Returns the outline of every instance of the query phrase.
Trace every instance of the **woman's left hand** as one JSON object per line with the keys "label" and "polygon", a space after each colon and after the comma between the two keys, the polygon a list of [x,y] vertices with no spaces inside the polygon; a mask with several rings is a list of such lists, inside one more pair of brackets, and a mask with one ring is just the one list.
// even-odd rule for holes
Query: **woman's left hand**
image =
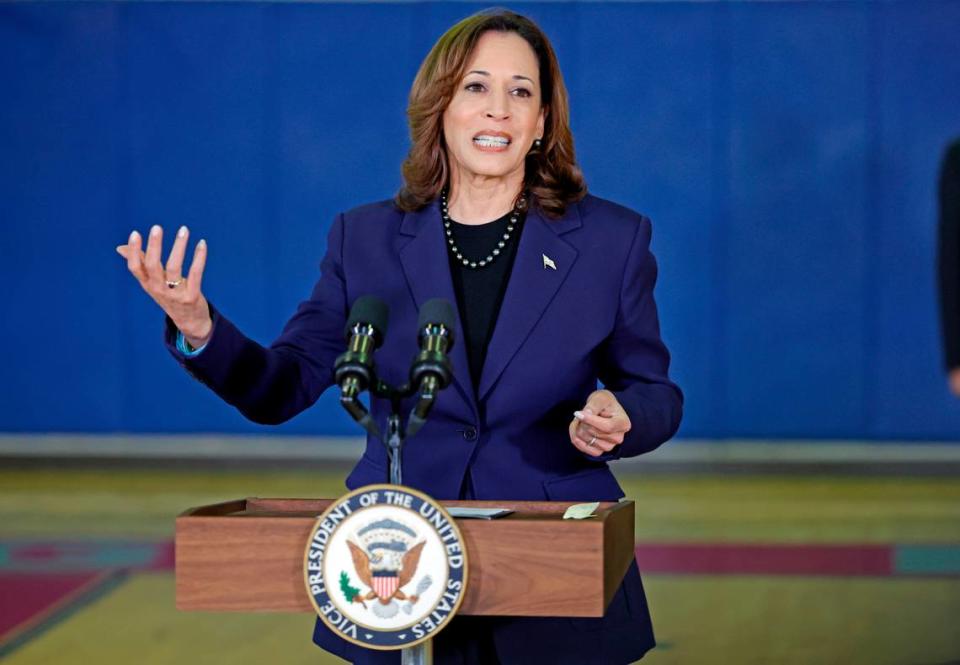
{"label": "woman's left hand", "polygon": [[586,454],[596,457],[609,452],[622,443],[625,435],[631,428],[630,419],[613,393],[608,390],[598,390],[591,394],[582,410],[574,412],[574,417],[569,427],[570,440],[575,447]]}

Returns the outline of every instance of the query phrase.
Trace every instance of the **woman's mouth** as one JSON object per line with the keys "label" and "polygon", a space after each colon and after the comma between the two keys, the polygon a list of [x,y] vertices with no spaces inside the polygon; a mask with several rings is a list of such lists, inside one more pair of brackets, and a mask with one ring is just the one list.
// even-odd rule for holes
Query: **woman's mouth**
{"label": "woman's mouth", "polygon": [[501,152],[506,150],[509,146],[511,142],[510,138],[504,135],[483,133],[473,137],[473,144],[479,149],[486,152]]}

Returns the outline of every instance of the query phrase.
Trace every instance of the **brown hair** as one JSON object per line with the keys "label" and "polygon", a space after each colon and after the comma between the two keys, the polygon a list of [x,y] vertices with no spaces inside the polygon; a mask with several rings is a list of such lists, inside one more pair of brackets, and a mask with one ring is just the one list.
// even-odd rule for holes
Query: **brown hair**
{"label": "brown hair", "polygon": [[524,187],[530,190],[537,205],[550,217],[561,217],[568,204],[579,201],[587,192],[581,171],[576,164],[572,133],[570,129],[567,93],[553,48],[542,30],[529,19],[504,9],[484,10],[458,22],[438,40],[421,65],[411,89],[407,113],[412,145],[402,165],[404,184],[394,199],[402,210],[412,211],[422,208],[437,197],[449,178],[449,167],[443,134],[442,116],[453,97],[467,66],[468,60],[480,36],[488,31],[515,32],[530,44],[538,60],[542,103],[547,113],[541,147],[532,149],[526,157]]}

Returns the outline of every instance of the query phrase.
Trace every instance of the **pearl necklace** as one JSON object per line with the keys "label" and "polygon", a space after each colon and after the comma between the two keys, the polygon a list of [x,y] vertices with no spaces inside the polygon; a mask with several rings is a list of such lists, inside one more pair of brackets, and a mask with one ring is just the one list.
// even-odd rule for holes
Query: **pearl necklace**
{"label": "pearl necklace", "polygon": [[477,261],[472,261],[464,256],[456,244],[452,234],[452,224],[448,213],[447,196],[447,191],[445,187],[441,192],[441,211],[445,233],[450,250],[453,255],[463,266],[473,269],[483,268],[493,262],[501,253],[511,238],[515,229],[519,225],[521,213],[526,207],[526,196],[522,194],[511,214],[506,231],[493,249],[484,259]]}

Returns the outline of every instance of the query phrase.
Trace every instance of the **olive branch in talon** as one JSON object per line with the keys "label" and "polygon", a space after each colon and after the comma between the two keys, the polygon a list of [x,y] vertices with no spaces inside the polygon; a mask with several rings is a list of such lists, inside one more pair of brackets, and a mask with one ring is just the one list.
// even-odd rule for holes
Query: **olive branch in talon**
{"label": "olive branch in talon", "polygon": [[356,602],[361,604],[366,609],[368,609],[361,594],[360,590],[352,586],[351,587],[349,575],[346,571],[342,571],[339,580],[340,584],[340,588],[349,603]]}

